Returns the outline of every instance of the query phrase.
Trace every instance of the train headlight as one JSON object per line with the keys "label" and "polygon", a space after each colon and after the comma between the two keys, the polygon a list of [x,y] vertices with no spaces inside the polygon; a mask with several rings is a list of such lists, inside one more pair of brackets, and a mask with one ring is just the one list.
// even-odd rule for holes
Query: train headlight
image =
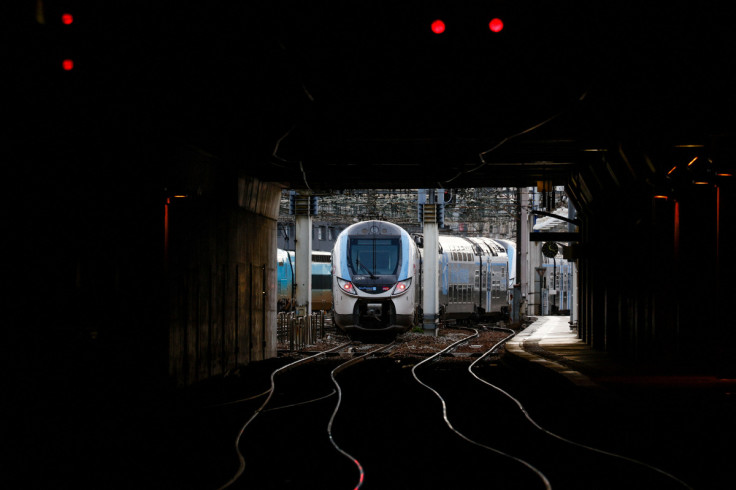
{"label": "train headlight", "polygon": [[341,290],[347,294],[354,296],[357,296],[357,294],[355,286],[349,281],[340,278],[336,278],[339,286]]}
{"label": "train headlight", "polygon": [[408,277],[408,279],[401,281],[397,282],[395,286],[393,291],[392,296],[397,296],[402,294],[406,292],[408,289],[411,283],[412,279]]}

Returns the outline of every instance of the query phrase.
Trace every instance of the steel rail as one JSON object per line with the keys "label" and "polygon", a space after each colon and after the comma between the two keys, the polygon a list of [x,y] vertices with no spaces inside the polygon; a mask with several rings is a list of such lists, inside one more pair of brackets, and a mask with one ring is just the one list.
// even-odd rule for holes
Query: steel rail
{"label": "steel rail", "polygon": [[301,406],[320,401],[328,398],[332,396],[337,392],[334,389],[328,394],[320,397],[307,400],[290,404],[262,410],[262,414],[263,413],[271,412],[294,407]]}
{"label": "steel rail", "polygon": [[275,376],[280,373],[284,372],[300,364],[306,363],[328,353],[338,351],[352,344],[352,342],[347,342],[336,347],[293,362],[279,368],[273,371],[270,376],[271,386],[268,396],[263,403],[245,423],[239,431],[235,441],[235,448],[239,461],[239,467],[235,474],[223,485],[218,489],[221,490],[229,487],[241,477],[245,469],[245,459],[239,448],[240,442],[245,431],[249,424],[263,411],[273,396],[275,384]]}
{"label": "steel rail", "polygon": [[520,401],[509,393],[498,386],[491,383],[477,376],[472,370],[481,360],[492,353],[505,343],[516,335],[516,332],[510,329],[495,327],[492,329],[510,332],[510,335],[500,341],[468,366],[468,371],[479,381],[498,391],[514,402],[529,422],[536,428],[546,434],[561,441],[580,448],[622,460],[650,469],[667,477],[686,488],[692,490],[688,484],[671,474],[661,469],[638,460],[625,456],[590,446],[568,439],[553,432],[543,427],[533,419],[529,413]]}
{"label": "steel rail", "polygon": [[425,387],[437,396],[441,402],[442,406],[443,418],[447,426],[460,437],[464,440],[472,444],[490,451],[494,453],[512,460],[524,466],[536,474],[542,481],[547,490],[551,490],[551,485],[547,477],[538,469],[526,461],[497,449],[478,442],[470,438],[453,427],[447,415],[447,406],[443,397],[434,389],[419,379],[416,372],[417,368],[430,361],[455,348],[462,343],[466,342],[473,338],[478,337],[479,334],[477,329],[469,329],[474,331],[475,333],[463,339],[461,339],[417,364],[412,369],[412,375],[418,383]]}
{"label": "steel rail", "polygon": [[339,410],[342,400],[342,390],[335,376],[346,368],[364,360],[370,355],[386,350],[394,346],[397,341],[391,343],[369,351],[359,356],[345,362],[334,368],[330,374],[332,380],[338,392],[338,399],[334,410],[328,423],[327,430],[329,439],[331,443],[337,451],[348,459],[356,466],[359,473],[359,478],[354,490],[359,489],[363,484],[365,477],[365,473],[363,468],[359,461],[353,456],[341,448],[334,440],[332,429],[335,418]]}

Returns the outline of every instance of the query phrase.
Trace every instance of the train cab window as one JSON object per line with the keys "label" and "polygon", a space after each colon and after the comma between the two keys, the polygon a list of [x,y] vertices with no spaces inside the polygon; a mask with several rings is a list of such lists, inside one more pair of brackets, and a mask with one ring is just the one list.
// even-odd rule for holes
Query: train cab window
{"label": "train cab window", "polygon": [[375,239],[365,238],[351,238],[349,242],[348,253],[350,267],[355,275],[360,275],[364,274],[375,275],[396,275],[398,269],[400,253],[400,238]]}

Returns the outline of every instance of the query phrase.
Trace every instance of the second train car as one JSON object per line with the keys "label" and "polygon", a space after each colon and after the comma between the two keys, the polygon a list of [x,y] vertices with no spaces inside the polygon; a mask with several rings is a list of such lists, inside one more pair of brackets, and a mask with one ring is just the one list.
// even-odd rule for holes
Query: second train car
{"label": "second train car", "polygon": [[504,245],[493,239],[480,237],[476,238],[439,235],[439,276],[438,280],[440,312],[440,319],[460,319],[507,315],[509,310],[508,290],[509,286],[509,257]]}

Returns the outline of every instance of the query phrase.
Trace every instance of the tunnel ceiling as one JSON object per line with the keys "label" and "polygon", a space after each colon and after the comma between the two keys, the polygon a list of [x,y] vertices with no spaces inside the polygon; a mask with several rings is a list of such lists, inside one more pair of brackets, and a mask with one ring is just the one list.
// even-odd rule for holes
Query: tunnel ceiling
{"label": "tunnel ceiling", "polygon": [[[563,184],[575,169],[600,161],[602,151],[622,145],[656,150],[733,132],[734,34],[725,8],[684,1],[647,6],[642,2],[494,2],[385,1],[365,2],[273,2],[210,2],[164,9],[142,1],[139,10],[114,11],[112,6],[99,6],[90,14],[82,45],[90,61],[48,97],[55,108],[72,100],[76,114],[38,119],[81,141],[112,141],[126,146],[184,144],[228,162],[249,175],[299,188],[522,186],[548,179]],[[29,51],[41,51],[54,37],[35,28]],[[504,30],[497,34],[487,31],[487,19],[495,15],[505,20]],[[20,84],[45,92],[36,72],[29,72]],[[428,26],[437,17],[446,21],[447,31],[437,36]]]}

